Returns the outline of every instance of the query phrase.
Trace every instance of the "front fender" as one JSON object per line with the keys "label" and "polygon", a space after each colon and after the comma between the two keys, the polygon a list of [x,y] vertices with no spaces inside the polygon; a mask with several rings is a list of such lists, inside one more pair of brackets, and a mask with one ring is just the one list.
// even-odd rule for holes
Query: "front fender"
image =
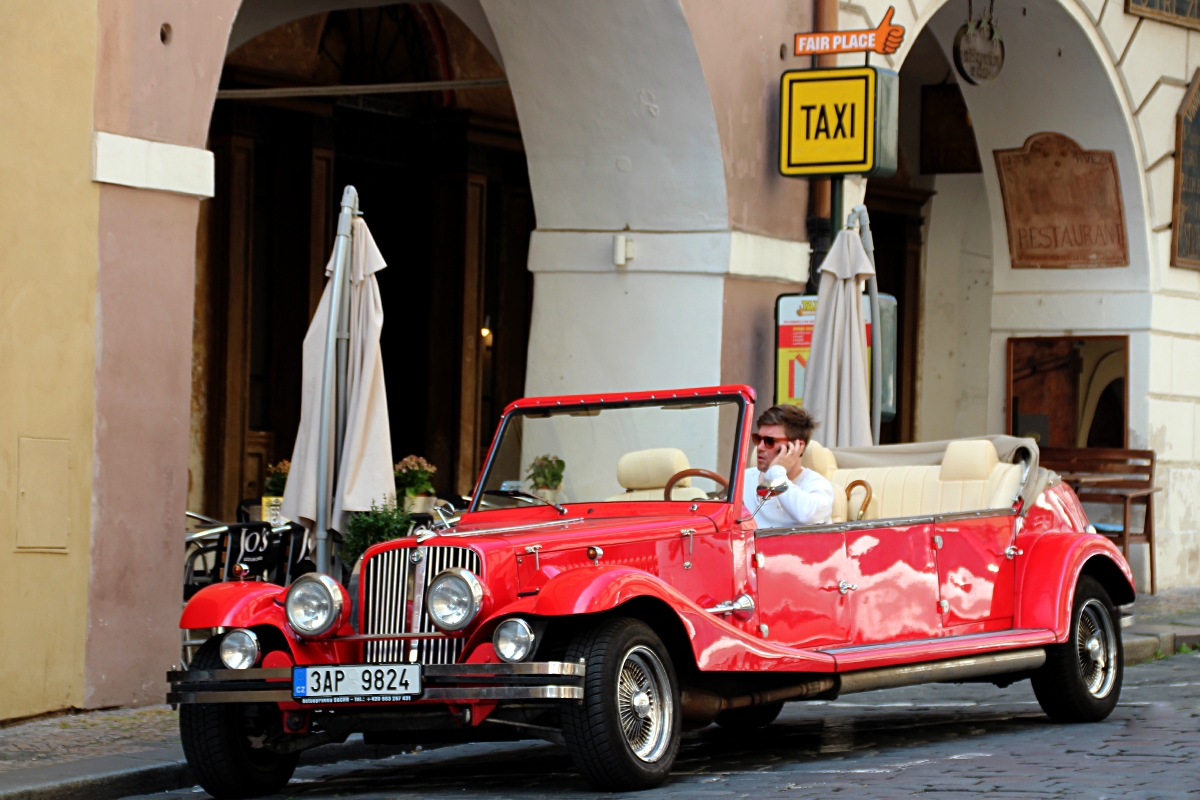
{"label": "front fender", "polygon": [[[217,584],[202,589],[188,602],[181,617],[180,628],[186,629],[231,628],[275,628],[284,639],[295,663],[299,665],[334,663],[356,663],[361,657],[361,645],[356,642],[347,642],[336,639],[324,640],[306,640],[299,638],[288,624],[282,603],[287,590],[277,585],[265,583],[236,581]],[[353,631],[348,622],[338,632],[339,636],[351,635]]]}
{"label": "front fender", "polygon": [[1131,570],[1121,552],[1105,536],[1067,532],[1052,532],[1018,536],[1017,544],[1024,552],[1017,576],[1017,616],[1014,627],[1028,629],[1048,629],[1054,631],[1057,642],[1065,642],[1069,635],[1075,588],[1088,563],[1094,559],[1104,559],[1112,563],[1126,582],[1130,597],[1134,594],[1134,582]]}
{"label": "front fender", "polygon": [[832,672],[836,666],[833,657],[816,651],[791,649],[764,641],[707,612],[656,576],[634,568],[614,565],[581,568],[560,573],[543,586],[536,597],[523,598],[496,611],[471,635],[466,652],[476,652],[479,660],[491,658],[489,641],[495,626],[503,618],[518,613],[560,618],[611,611],[636,599],[652,598],[668,606],[676,616],[690,642],[696,665],[702,671],[733,671]]}
{"label": "front fender", "polygon": [[271,611],[278,609],[274,600],[281,599],[286,590],[276,584],[242,581],[234,581],[211,585],[202,589],[194,595],[184,608],[179,625],[183,629],[201,629],[219,627],[248,627],[275,621],[280,615]]}

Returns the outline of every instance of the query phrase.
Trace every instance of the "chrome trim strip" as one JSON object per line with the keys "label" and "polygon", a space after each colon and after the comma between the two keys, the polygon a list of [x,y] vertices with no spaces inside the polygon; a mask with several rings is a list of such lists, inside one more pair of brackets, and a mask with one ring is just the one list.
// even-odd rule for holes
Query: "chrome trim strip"
{"label": "chrome trim strip", "polygon": [[291,690],[273,690],[271,691],[238,691],[216,692],[172,692],[167,694],[166,703],[171,704],[220,703],[254,703],[277,702],[294,702]]}
{"label": "chrome trim strip", "polygon": [[185,682],[190,683],[282,679],[292,681],[292,667],[284,668],[252,668],[241,670],[203,670],[171,671],[167,672],[167,681],[173,683]]}
{"label": "chrome trim strip", "polygon": [[437,537],[461,537],[537,529],[553,527],[582,522],[586,519],[579,517],[525,525],[512,526],[497,528],[478,529],[466,531],[435,531]]}
{"label": "chrome trim strip", "polygon": [[[400,701],[393,703],[375,703],[371,705],[398,705],[417,701],[434,700],[581,700],[585,694],[583,686],[496,686],[459,688],[427,687],[422,694],[413,696],[413,701]],[[269,691],[195,692],[168,693],[166,702],[170,704],[296,702],[290,690]],[[349,705],[346,703],[330,703],[335,706]],[[326,705],[319,703],[312,703],[309,705]]]}
{"label": "chrome trim strip", "polygon": [[[818,652],[836,656],[855,653],[872,652],[886,653],[890,650],[904,648],[916,645],[922,645],[940,643],[961,644],[983,639],[993,639],[1007,635],[1025,635],[1039,633],[1054,633],[1046,629],[1008,629],[998,631],[942,637],[936,637],[832,648],[818,648]],[[997,647],[1004,647],[1009,645],[998,644]]]}
{"label": "chrome trim strip", "polygon": [[424,667],[423,675],[431,677],[533,675],[544,675],[584,677],[586,669],[585,663],[575,662],[548,661],[544,662],[493,663],[489,664],[460,664],[432,665]]}
{"label": "chrome trim strip", "polygon": [[764,538],[776,536],[798,535],[820,533],[857,531],[881,528],[893,528],[924,524],[935,524],[943,522],[994,517],[1015,516],[1015,511],[1011,507],[987,509],[908,517],[904,517],[804,526],[758,529],[754,536]]}

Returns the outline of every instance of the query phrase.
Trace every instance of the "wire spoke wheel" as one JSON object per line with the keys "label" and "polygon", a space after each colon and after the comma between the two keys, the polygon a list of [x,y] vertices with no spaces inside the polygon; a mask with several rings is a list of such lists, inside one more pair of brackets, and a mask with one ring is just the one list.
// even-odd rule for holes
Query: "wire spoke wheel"
{"label": "wire spoke wheel", "polygon": [[1030,675],[1033,689],[1039,703],[1050,718],[1058,722],[1097,722],[1109,716],[1119,700],[1123,678],[1124,652],[1118,630],[1116,609],[1108,592],[1094,577],[1085,574],[1079,577],[1072,605],[1071,630],[1064,643],[1045,646],[1046,659],[1045,664]]}
{"label": "wire spoke wheel", "polygon": [[629,791],[649,788],[666,781],[679,750],[682,724],[679,688],[672,655],[656,632],[639,618],[619,617],[600,620],[574,635],[566,650],[565,661],[585,663],[584,694],[582,701],[564,701],[560,708],[564,742],[578,770],[595,788],[610,791]]}
{"label": "wire spoke wheel", "polygon": [[619,672],[617,697],[618,711],[625,740],[636,757],[644,761],[652,762],[660,759],[668,741],[667,730],[671,713],[672,699],[669,692],[665,669],[656,655],[645,646],[640,645],[631,649],[625,656]]}
{"label": "wire spoke wheel", "polygon": [[1093,598],[1087,600],[1079,610],[1075,642],[1080,675],[1088,692],[1095,698],[1104,698],[1109,694],[1115,681],[1117,657],[1115,635],[1110,616],[1099,600]]}

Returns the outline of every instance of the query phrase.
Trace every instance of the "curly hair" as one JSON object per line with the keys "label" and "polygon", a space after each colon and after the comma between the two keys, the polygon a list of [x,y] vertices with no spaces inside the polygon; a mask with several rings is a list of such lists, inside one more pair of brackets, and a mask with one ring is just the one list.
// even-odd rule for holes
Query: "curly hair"
{"label": "curly hair", "polygon": [[806,409],[795,405],[776,405],[766,410],[758,417],[757,425],[760,429],[764,425],[778,425],[782,426],[788,439],[803,439],[806,445],[810,442],[812,434],[819,424]]}

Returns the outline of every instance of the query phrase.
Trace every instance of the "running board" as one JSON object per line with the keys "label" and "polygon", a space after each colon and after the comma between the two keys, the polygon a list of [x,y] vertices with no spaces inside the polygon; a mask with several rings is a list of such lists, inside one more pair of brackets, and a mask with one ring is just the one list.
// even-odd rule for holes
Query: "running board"
{"label": "running board", "polygon": [[839,694],[845,694],[939,682],[955,682],[1034,670],[1039,668],[1047,661],[1044,648],[1029,649],[951,659],[947,660],[849,672],[839,674]]}

